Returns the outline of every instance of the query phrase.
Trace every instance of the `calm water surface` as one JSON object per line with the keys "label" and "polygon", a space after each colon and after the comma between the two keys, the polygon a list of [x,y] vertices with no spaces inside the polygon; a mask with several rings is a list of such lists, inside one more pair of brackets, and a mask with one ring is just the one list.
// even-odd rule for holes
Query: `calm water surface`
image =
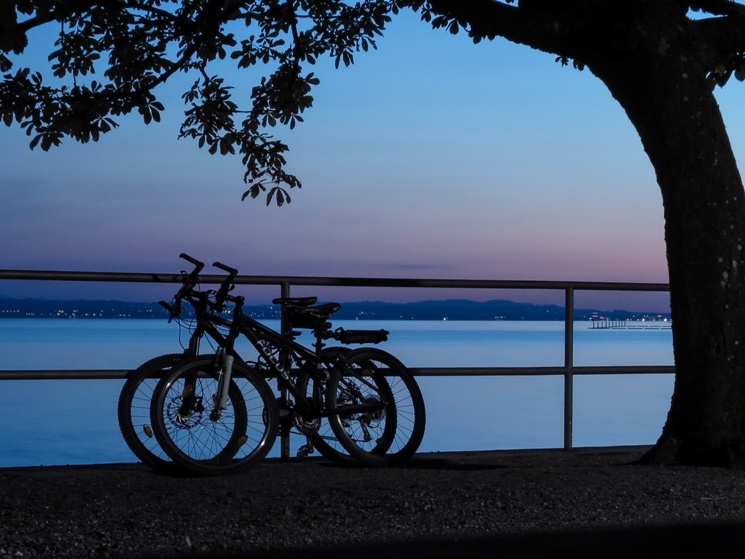
{"label": "calm water surface", "polygon": [[[135,460],[121,437],[116,420],[116,404],[123,381],[64,381],[0,381],[0,406],[4,427],[0,432],[0,466],[129,462]],[[549,377],[513,377],[419,378],[427,409],[427,429],[421,451],[559,447],[563,444],[563,378]],[[1,369],[130,369],[155,356],[180,350],[178,326],[155,320],[2,319],[0,323]],[[561,366],[563,362],[563,322],[358,321],[335,321],[334,326],[371,329],[384,328],[390,331],[389,341],[377,346],[394,354],[408,366]],[[673,387],[673,375],[575,376],[574,421],[574,445],[579,446],[654,443],[663,425]],[[574,365],[672,365],[671,330],[591,330],[588,323],[576,323]],[[254,354],[245,344],[239,351],[247,359]],[[303,442],[293,437],[293,449]],[[189,333],[181,332],[184,344]],[[307,333],[299,341],[310,341]]]}

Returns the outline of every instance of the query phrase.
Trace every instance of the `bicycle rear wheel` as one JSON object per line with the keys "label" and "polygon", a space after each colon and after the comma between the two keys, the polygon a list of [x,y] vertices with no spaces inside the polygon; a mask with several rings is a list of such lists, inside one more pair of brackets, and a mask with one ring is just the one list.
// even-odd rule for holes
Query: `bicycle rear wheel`
{"label": "bicycle rear wheel", "polygon": [[326,401],[328,409],[337,412],[329,416],[329,422],[338,440],[351,455],[366,466],[390,466],[398,464],[410,458],[419,447],[424,435],[426,420],[424,401],[417,383],[400,361],[385,351],[373,348],[361,348],[349,352],[337,363],[327,387]]}
{"label": "bicycle rear wheel", "polygon": [[138,459],[151,468],[164,473],[172,473],[177,467],[159,445],[154,435],[150,418],[151,401],[153,392],[162,375],[168,371],[177,363],[184,359],[184,354],[168,354],[151,359],[140,366],[128,376],[120,394],[118,402],[118,422],[123,438],[130,449]]}
{"label": "bicycle rear wheel", "polygon": [[151,408],[151,419],[157,440],[174,462],[193,473],[201,475],[215,475],[237,473],[246,469],[265,457],[271,448],[277,435],[279,414],[276,400],[267,382],[250,368],[238,362],[234,363],[225,411],[218,413],[215,409],[219,375],[214,356],[190,358],[164,376],[154,391]]}
{"label": "bicycle rear wheel", "polygon": [[[324,457],[338,465],[347,466],[354,466],[359,465],[359,461],[351,455],[339,441],[326,417],[321,417],[315,435],[306,435],[307,442]],[[330,369],[335,358],[340,355],[346,355],[353,350],[346,347],[329,347],[322,351],[328,363],[324,364]],[[309,398],[313,398],[314,385],[315,381],[305,374],[298,379],[298,389]],[[322,386],[318,388],[325,394],[325,390]]]}

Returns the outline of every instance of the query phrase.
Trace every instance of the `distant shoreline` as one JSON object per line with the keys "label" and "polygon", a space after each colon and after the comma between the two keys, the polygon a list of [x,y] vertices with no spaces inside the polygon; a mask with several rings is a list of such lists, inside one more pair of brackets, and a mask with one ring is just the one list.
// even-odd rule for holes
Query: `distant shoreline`
{"label": "distant shoreline", "polygon": [[[367,301],[342,303],[341,309],[332,316],[336,320],[362,320],[485,321],[561,321],[565,320],[563,307],[556,305],[541,305],[503,300],[494,300],[482,302],[467,300],[444,300],[406,303],[371,302]],[[159,303],[142,303],[113,300],[77,300],[61,301],[57,300],[0,298],[0,318],[28,318],[123,319],[168,319],[168,312]],[[625,321],[670,322],[670,313],[638,312],[620,310],[574,309],[574,321]],[[243,312],[257,319],[280,319],[280,307],[276,305],[246,305]],[[189,316],[190,309],[185,309],[185,316]]]}

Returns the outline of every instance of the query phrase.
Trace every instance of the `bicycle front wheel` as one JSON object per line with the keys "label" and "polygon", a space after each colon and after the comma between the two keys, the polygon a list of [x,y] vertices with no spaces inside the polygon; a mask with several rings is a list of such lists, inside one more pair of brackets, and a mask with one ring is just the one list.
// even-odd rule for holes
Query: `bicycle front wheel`
{"label": "bicycle front wheel", "polygon": [[215,408],[220,374],[214,356],[189,359],[162,378],[154,391],[151,408],[151,419],[158,442],[175,463],[193,473],[201,475],[215,475],[237,473],[246,469],[265,457],[271,448],[277,435],[279,413],[275,397],[265,380],[252,369],[238,362],[234,363],[225,410],[220,411]]}
{"label": "bicycle front wheel", "polygon": [[327,386],[326,404],[330,413],[329,422],[338,440],[351,455],[366,466],[392,466],[407,460],[416,452],[423,439],[426,422],[424,401],[416,381],[399,360],[386,352],[375,348],[361,348],[349,352],[338,361]]}

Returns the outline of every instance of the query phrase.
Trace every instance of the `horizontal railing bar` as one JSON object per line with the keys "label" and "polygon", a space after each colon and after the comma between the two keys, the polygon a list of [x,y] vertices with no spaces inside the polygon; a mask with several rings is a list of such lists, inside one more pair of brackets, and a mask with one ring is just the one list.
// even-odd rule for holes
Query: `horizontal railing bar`
{"label": "horizontal railing bar", "polygon": [[[437,367],[416,367],[407,369],[415,376],[426,377],[451,376],[459,377],[468,376],[557,376],[564,375],[568,369],[564,367],[469,367],[459,368]],[[0,370],[0,380],[97,380],[124,379],[133,370],[121,369],[91,369],[89,370]],[[586,367],[573,367],[571,372],[575,375],[664,374],[672,374],[676,371],[674,366],[590,366]]]}
{"label": "horizontal railing bar", "polygon": [[[233,283],[245,285],[276,285],[287,283],[296,286],[377,287],[499,289],[522,289],[563,290],[571,288],[577,290],[610,291],[669,291],[669,285],[665,283],[586,282],[527,280],[489,280],[443,279],[375,278],[345,277],[279,276],[258,276],[238,275]],[[183,278],[182,274],[166,273],[140,273],[13,270],[12,270],[0,270],[0,280],[30,280],[155,283],[181,283]],[[200,281],[205,284],[219,284],[225,279],[224,275],[200,274]]]}
{"label": "horizontal railing bar", "polygon": [[612,375],[635,374],[675,374],[675,366],[587,366],[573,367],[572,372],[575,375],[603,375],[608,374]]}
{"label": "horizontal railing bar", "polygon": [[[560,376],[566,374],[570,369],[563,367],[474,367],[452,368],[439,367],[435,368],[419,368],[413,367],[407,369],[415,376],[455,376],[459,377],[466,376]],[[595,375],[610,374],[614,375],[625,374],[675,374],[675,366],[588,366],[586,367],[572,367],[571,372],[575,375]]]}
{"label": "horizontal railing bar", "polygon": [[71,370],[4,370],[0,371],[0,381],[5,380],[99,380],[124,379],[133,370],[123,369],[87,369]]}
{"label": "horizontal railing bar", "polygon": [[166,283],[182,283],[183,275],[178,273],[174,274],[123,272],[96,272],[15,270],[0,270],[0,279],[7,280],[32,280],[65,281],[103,282]]}

